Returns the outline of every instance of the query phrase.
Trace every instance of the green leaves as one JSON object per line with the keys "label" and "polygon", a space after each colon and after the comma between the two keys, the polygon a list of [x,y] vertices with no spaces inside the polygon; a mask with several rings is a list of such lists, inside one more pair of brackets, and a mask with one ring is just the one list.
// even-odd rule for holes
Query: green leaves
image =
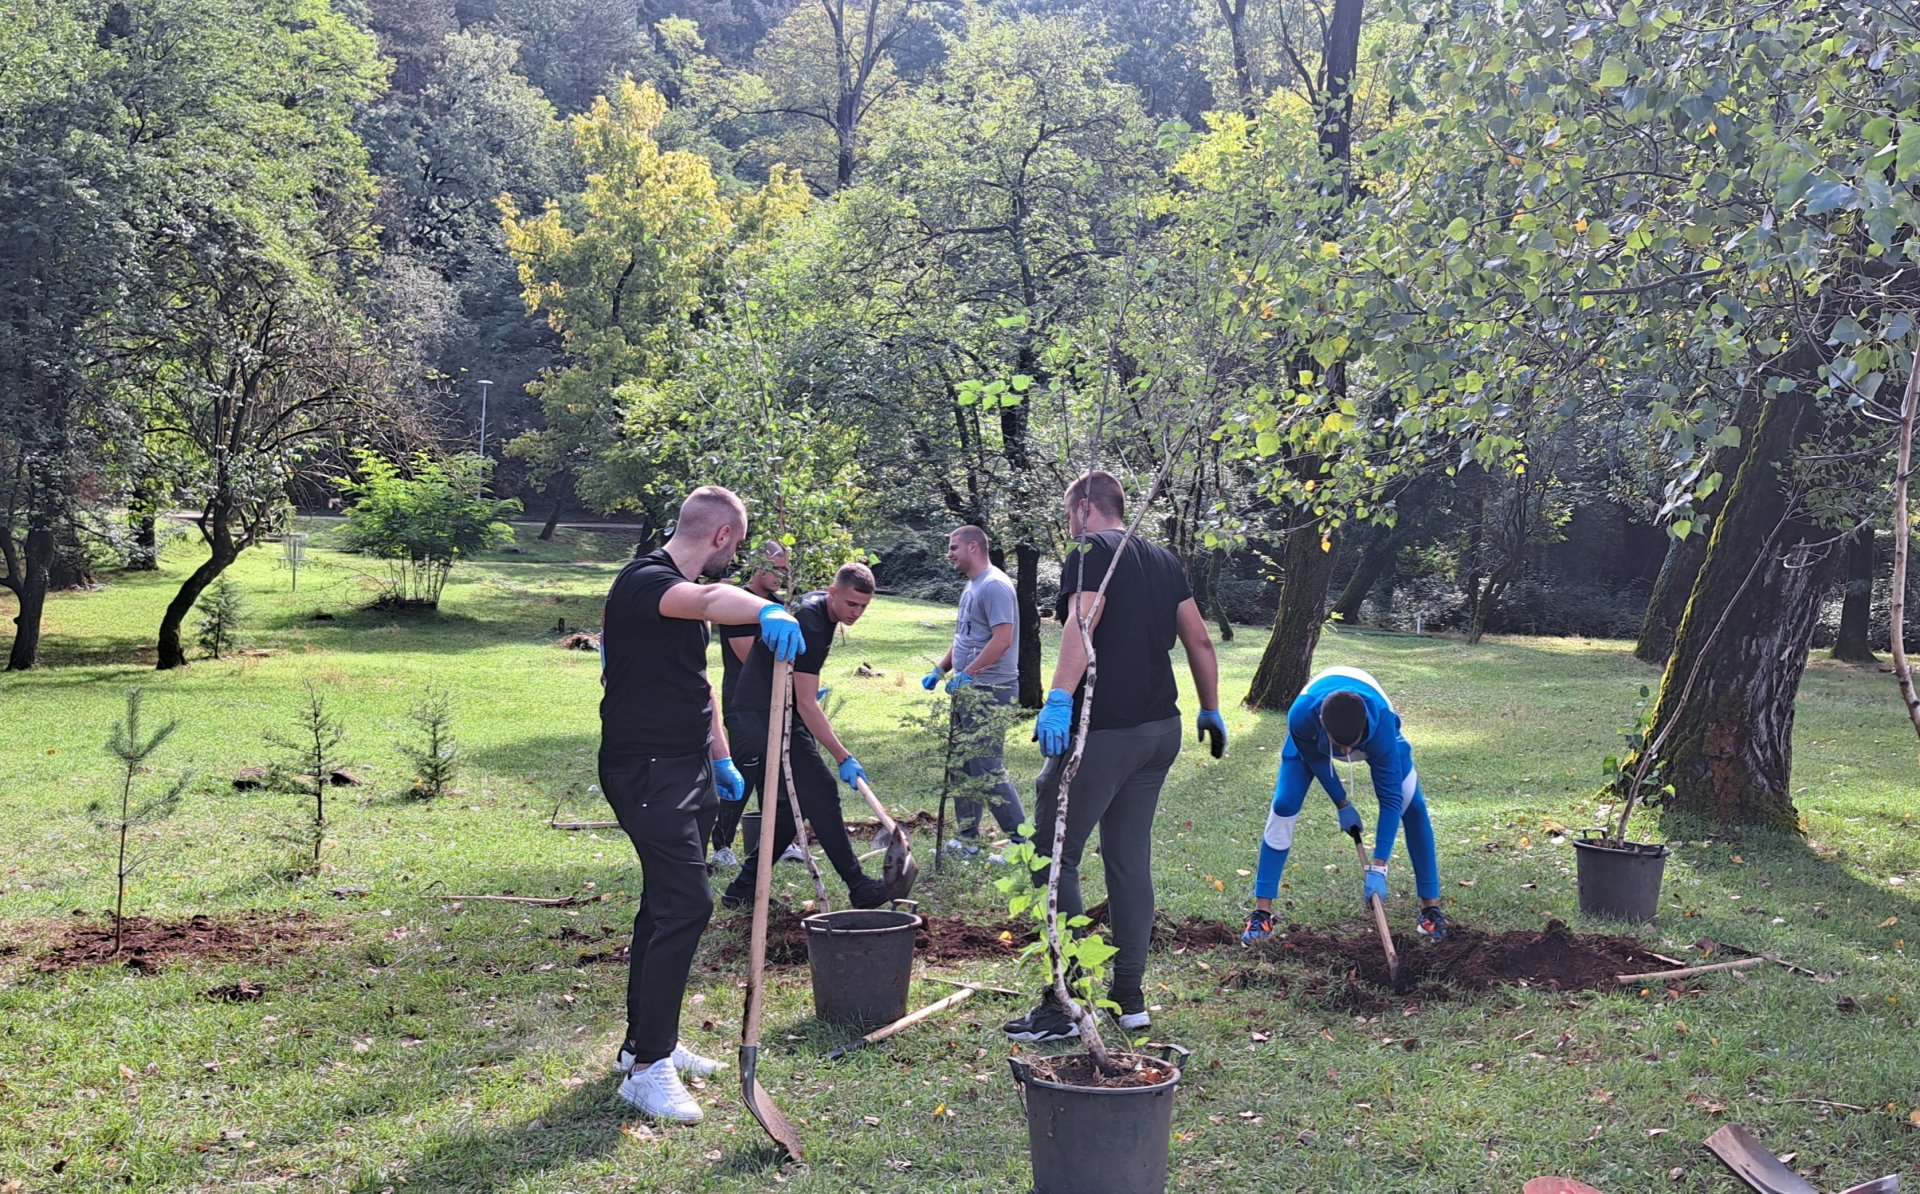
{"label": "green leaves", "polygon": [[1626,60],[1616,55],[1609,55],[1604,61],[1597,83],[1600,87],[1612,89],[1622,87],[1628,82],[1629,68]]}
{"label": "green leaves", "polygon": [[1471,233],[1471,226],[1464,216],[1457,216],[1448,225],[1445,233],[1448,238],[1456,242],[1462,242],[1468,239]]}

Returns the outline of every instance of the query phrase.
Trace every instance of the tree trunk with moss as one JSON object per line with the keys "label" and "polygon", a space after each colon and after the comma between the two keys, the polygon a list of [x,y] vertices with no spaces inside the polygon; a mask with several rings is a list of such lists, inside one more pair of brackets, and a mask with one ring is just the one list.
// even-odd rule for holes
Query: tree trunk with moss
{"label": "tree trunk with moss", "polygon": [[1790,795],[1791,743],[1796,695],[1822,602],[1843,558],[1827,531],[1802,519],[1780,477],[1817,417],[1810,400],[1790,393],[1768,402],[1751,437],[1751,448],[1734,481],[1682,618],[1656,703],[1649,741],[1660,743],[1661,783],[1673,785],[1667,808],[1714,824],[1797,832],[1799,817]]}
{"label": "tree trunk with moss", "polygon": [[1286,709],[1305,686],[1310,676],[1313,657],[1325,618],[1335,553],[1323,547],[1323,521],[1308,516],[1288,533],[1282,558],[1283,572],[1279,608],[1274,626],[1244,703],[1254,709]]}
{"label": "tree trunk with moss", "polygon": [[[1650,664],[1665,664],[1672,654],[1675,638],[1701,567],[1705,562],[1716,519],[1727,502],[1733,481],[1747,456],[1752,435],[1743,435],[1739,444],[1719,449],[1712,464],[1724,477],[1721,487],[1694,506],[1693,533],[1684,538],[1671,540],[1651,593],[1633,656]],[[1750,396],[1743,399],[1734,412],[1735,425],[1749,431],[1762,410],[1758,399]]]}
{"label": "tree trunk with moss", "polygon": [[1860,664],[1878,663],[1870,644],[1871,599],[1874,579],[1875,549],[1874,529],[1864,525],[1848,543],[1843,602],[1836,639],[1830,655],[1834,660]]}

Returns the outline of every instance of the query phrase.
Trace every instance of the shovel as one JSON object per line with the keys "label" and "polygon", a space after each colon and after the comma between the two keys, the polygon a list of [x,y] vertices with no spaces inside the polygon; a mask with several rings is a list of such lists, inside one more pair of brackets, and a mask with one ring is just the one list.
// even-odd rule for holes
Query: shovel
{"label": "shovel", "polygon": [[[1369,907],[1388,962],[1390,982],[1397,983],[1398,975],[1398,965],[1397,952],[1393,943],[1382,902],[1376,895],[1368,898]],[[1354,842],[1358,859],[1363,875],[1369,865],[1360,830],[1355,828],[1348,831]]]}
{"label": "shovel", "polygon": [[[776,817],[773,808],[766,808],[761,818],[754,903],[750,935],[749,970],[739,1062],[742,1097],[749,1111],[776,1144],[793,1160],[802,1160],[802,1147],[796,1132],[756,1079],[760,1026],[764,995],[764,971]],[[790,662],[774,661],[768,737],[765,758],[771,766],[779,758],[788,717]]]}
{"label": "shovel", "polygon": [[[884,848],[886,853],[883,869],[885,896],[888,900],[905,898],[910,892],[917,878],[918,866],[911,853],[908,836],[889,815],[864,778],[856,778],[856,787],[875,814],[886,837]],[[879,835],[874,844],[879,845]]]}

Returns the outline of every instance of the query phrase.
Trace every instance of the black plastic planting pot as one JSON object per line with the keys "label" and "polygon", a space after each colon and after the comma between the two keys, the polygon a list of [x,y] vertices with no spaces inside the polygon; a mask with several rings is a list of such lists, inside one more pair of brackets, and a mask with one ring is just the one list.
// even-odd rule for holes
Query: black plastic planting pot
{"label": "black plastic planting pot", "polygon": [[1579,907],[1583,914],[1644,923],[1653,919],[1657,912],[1665,864],[1670,851],[1666,845],[1607,841],[1590,837],[1573,841],[1576,852]]}
{"label": "black plastic planting pot", "polygon": [[[1174,1063],[1167,1080],[1150,1086],[1111,1088],[1072,1085],[1043,1078],[1033,1073],[1033,1059],[1017,1056],[1007,1059],[1025,1100],[1034,1194],[1162,1194],[1166,1186],[1174,1097],[1189,1051],[1177,1045],[1156,1045],[1162,1062]],[[1066,1058],[1088,1058],[1086,1054],[1069,1054]]]}
{"label": "black plastic planting pot", "polygon": [[914,913],[914,901],[896,900],[892,909],[848,910],[815,914],[804,918],[816,1017],[870,1029],[894,1022],[906,1014],[915,938],[924,920]]}

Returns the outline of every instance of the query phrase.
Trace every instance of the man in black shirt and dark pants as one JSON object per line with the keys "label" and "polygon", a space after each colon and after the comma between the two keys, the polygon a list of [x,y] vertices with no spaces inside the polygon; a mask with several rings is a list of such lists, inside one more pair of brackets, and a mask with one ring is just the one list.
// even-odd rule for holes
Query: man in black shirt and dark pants
{"label": "man in black shirt and dark pants", "polygon": [[[759,757],[765,746],[765,717],[760,718],[760,736],[742,733],[733,715],[739,700],[737,693],[739,675],[758,635],[756,626],[716,624],[714,629],[721,639],[721,658],[723,669],[721,696],[723,719],[746,785],[742,800],[723,802],[711,836],[713,864],[730,868],[739,864],[732,846],[746,804],[759,790]],[[750,594],[774,602],[785,583],[789,563],[787,550],[778,540],[768,540],[759,550],[754,570],[742,585]],[[765,708],[767,694],[762,694],[761,708]]]}
{"label": "man in black shirt and dark pants", "polygon": [[[881,880],[864,874],[845,826],[834,777],[819,753],[822,748],[836,761],[840,780],[850,787],[865,777],[864,769],[838,739],[819,704],[819,679],[837,626],[855,624],[871,602],[876,582],[866,565],[851,563],[841,566],[828,590],[811,592],[797,603],[794,614],[804,638],[804,647],[794,660],[790,751],[794,785],[802,812],[835,870],[848,887],[850,901],[854,908],[873,908],[906,891],[888,892]],[[744,735],[756,728],[764,741],[770,716],[771,676],[774,654],[763,644],[756,644],[749,654],[738,685],[737,709],[729,711],[729,721]],[[769,801],[776,811],[775,856],[794,841],[796,833],[784,778],[769,783],[763,773],[770,766],[778,773],[780,759],[761,760],[759,774],[748,768],[749,781],[760,787],[764,816]],[[749,841],[741,870],[721,896],[724,907],[739,907],[753,896],[759,842]]]}
{"label": "man in black shirt and dark pants", "polygon": [[[1215,755],[1224,750],[1225,728],[1218,712],[1218,663],[1210,635],[1178,561],[1169,551],[1125,534],[1123,492],[1113,475],[1098,470],[1079,477],[1064,494],[1068,528],[1076,544],[1062,564],[1058,615],[1066,625],[1050,691],[1035,728],[1046,763],[1038,779],[1034,843],[1042,854],[1051,854],[1062,772],[1078,726],[1087,658],[1077,621],[1088,616],[1097,672],[1087,741],[1070,795],[1059,897],[1063,917],[1085,912],[1078,875],[1082,852],[1097,824],[1116,953],[1107,997],[1119,1006],[1120,1025],[1129,1032],[1149,1026],[1143,981],[1154,908],[1150,834],[1162,784],[1180,750],[1181,732],[1176,688],[1169,655],[1176,638],[1182,643],[1202,708],[1196,721],[1201,734],[1213,737]],[[1023,1041],[1050,1041],[1078,1036],[1078,1028],[1055,1000],[1050,986],[1037,1007],[1003,1027],[1009,1038]],[[1117,551],[1121,554],[1097,612],[1093,603]],[[1046,870],[1035,872],[1035,884],[1046,883]]]}
{"label": "man in black shirt and dark pants", "polygon": [[704,849],[722,798],[738,801],[745,795],[706,675],[707,623],[757,625],[770,656],[791,657],[800,645],[799,627],[785,609],[734,586],[696,583],[698,577],[724,575],[746,533],[747,517],[741,500],[723,487],[701,487],[683,502],[673,536],[664,548],[630,561],[615,580],[605,602],[602,623],[603,681],[599,774],[602,791],[635,848],[642,870],[642,895],[630,948],[627,1033],[619,1057],[622,1098],[652,1117],[678,1122],[699,1122],[703,1113],[680,1081],[680,1070],[704,1077],[722,1064],[692,1052],[678,1041],[679,1018],[692,959],[712,910]]}

